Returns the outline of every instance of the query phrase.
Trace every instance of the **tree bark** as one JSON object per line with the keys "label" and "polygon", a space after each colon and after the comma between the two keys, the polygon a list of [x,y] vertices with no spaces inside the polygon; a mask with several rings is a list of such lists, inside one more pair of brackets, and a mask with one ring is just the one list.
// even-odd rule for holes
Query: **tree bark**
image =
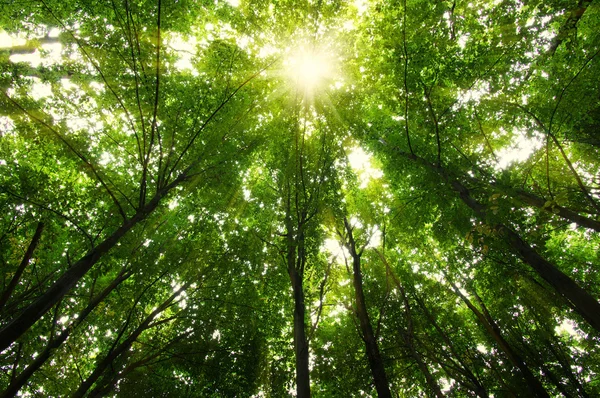
{"label": "tree bark", "polygon": [[22,335],[73,288],[83,277],[106,253],[112,249],[125,234],[140,222],[147,218],[158,206],[161,200],[170,190],[179,185],[186,179],[186,172],[179,175],[173,182],[158,192],[143,208],[138,210],[135,215],[127,220],[113,233],[74,264],[51,286],[42,295],[26,308],[0,331],[0,353],[8,347]]}
{"label": "tree bark", "polygon": [[296,371],[297,397],[302,398],[307,398],[311,396],[310,388],[309,367],[309,347],[305,331],[305,308],[303,286],[302,279],[295,269],[290,271],[290,280],[291,278],[294,297],[294,308],[293,323],[294,345],[296,360]]}
{"label": "tree bark", "polygon": [[310,398],[311,394],[310,387],[309,364],[309,344],[306,336],[305,323],[305,307],[303,285],[303,275],[305,256],[303,249],[303,236],[301,222],[297,230],[292,226],[291,210],[288,202],[286,218],[286,226],[287,232],[286,239],[287,251],[286,256],[287,268],[290,279],[293,292],[294,305],[293,322],[293,328],[296,374],[296,386],[298,398]]}
{"label": "tree bark", "polygon": [[2,294],[0,298],[0,310],[3,308],[10,298],[15,288],[19,282],[22,275],[30,261],[33,255],[33,253],[38,244],[42,234],[44,226],[43,222],[39,222],[33,237],[25,253],[21,262],[9,284]]}
{"label": "tree bark", "polygon": [[533,396],[545,398],[550,397],[541,383],[534,375],[521,357],[504,338],[498,325],[490,316],[483,313],[465,296],[463,295],[453,282],[449,281],[456,294],[460,297],[467,306],[475,315],[479,321],[484,327],[488,333],[498,345],[498,346],[505,354],[509,360],[515,367],[519,369],[527,384],[529,391]]}
{"label": "tree bark", "polygon": [[74,322],[62,331],[60,335],[55,339],[51,339],[45,349],[36,357],[34,361],[15,378],[0,396],[2,398],[7,398],[15,396],[20,389],[26,384],[29,379],[52,355],[67,339],[75,328],[80,325],[99,303],[103,301],[117,286],[132,274],[124,269],[113,282],[108,286],[97,296],[90,302],[86,308],[82,311]]}
{"label": "tree bark", "polygon": [[551,286],[565,299],[572,304],[575,310],[595,329],[600,333],[600,303],[581,287],[572,279],[542,257],[513,230],[500,224],[497,228],[506,236],[508,241],[511,245],[519,254],[525,262],[531,266],[536,272],[540,276]]}
{"label": "tree bark", "polygon": [[[600,303],[590,294],[583,289],[571,278],[541,256],[513,230],[503,224],[497,224],[496,229],[503,235],[510,246],[519,254],[523,261],[527,264],[574,308],[596,331],[600,332]],[[468,189],[461,183],[450,176],[446,169],[440,166],[435,166],[426,160],[415,155],[399,152],[404,156],[437,172],[444,181],[448,183],[466,205],[471,208],[479,219],[485,222],[487,214],[487,208],[472,197]]]}
{"label": "tree bark", "polygon": [[361,266],[361,260],[362,250],[357,252],[356,247],[356,243],[353,236],[352,229],[345,217],[344,223],[347,234],[347,242],[344,242],[352,257],[353,263],[353,283],[355,292],[356,312],[359,322],[363,339],[365,343],[367,357],[376,389],[378,397],[391,397],[388,380],[378,346],[369,317],[366,305],[363,289]]}
{"label": "tree bark", "polygon": [[73,394],[71,398],[79,398],[83,397],[94,383],[98,380],[113,361],[123,353],[127,351],[140,335],[142,332],[155,326],[162,321],[153,322],[154,319],[161,313],[184,291],[193,283],[189,281],[176,291],[156,309],[150,313],[138,327],[121,343],[115,347],[99,362],[94,370]]}
{"label": "tree bark", "polygon": [[577,24],[588,8],[591,4],[593,0],[580,0],[574,9],[567,13],[568,16],[566,20],[560,28],[559,27],[558,33],[554,38],[550,44],[548,51],[549,55],[554,55],[555,51],[570,34],[576,35]]}

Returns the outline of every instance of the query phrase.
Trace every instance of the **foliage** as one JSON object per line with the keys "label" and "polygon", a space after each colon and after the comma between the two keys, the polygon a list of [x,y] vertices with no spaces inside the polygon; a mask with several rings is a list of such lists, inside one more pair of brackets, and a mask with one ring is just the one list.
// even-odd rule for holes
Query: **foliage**
{"label": "foliage", "polygon": [[[104,396],[275,397],[297,395],[323,397],[376,396],[375,366],[383,373],[392,395],[406,397],[599,396],[600,176],[598,127],[600,123],[600,9],[598,2],[365,0],[361,1],[168,1],[122,0],[107,2],[38,0],[0,3],[0,308],[0,386],[3,396]],[[299,72],[295,58],[312,56],[316,66],[304,62]]]}

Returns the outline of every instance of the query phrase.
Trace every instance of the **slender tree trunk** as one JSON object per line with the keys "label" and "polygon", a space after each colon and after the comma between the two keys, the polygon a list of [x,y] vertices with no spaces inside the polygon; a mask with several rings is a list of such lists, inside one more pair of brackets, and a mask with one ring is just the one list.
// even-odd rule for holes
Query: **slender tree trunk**
{"label": "slender tree trunk", "polygon": [[83,277],[106,253],[112,249],[125,234],[140,222],[147,218],[158,206],[161,200],[170,190],[179,185],[185,180],[186,174],[182,172],[173,182],[163,189],[157,192],[155,196],[141,209],[132,217],[125,222],[117,230],[70,267],[64,274],[37,299],[24,310],[0,331],[0,353],[8,347],[22,335],[73,288]]}
{"label": "slender tree trunk", "polygon": [[504,338],[499,327],[489,314],[486,316],[488,310],[484,310],[486,314],[482,313],[467,297],[463,295],[453,282],[449,281],[455,292],[475,315],[479,321],[484,327],[488,333],[498,345],[498,346],[505,354],[509,360],[515,367],[519,369],[528,386],[529,391],[533,396],[545,398],[550,397],[541,383],[534,375],[521,357]]}
{"label": "slender tree trunk", "polygon": [[435,316],[431,313],[423,301],[415,293],[415,298],[419,306],[424,314],[442,338],[454,358],[451,362],[453,363],[455,367],[461,369],[460,373],[464,375],[469,380],[469,384],[465,383],[468,387],[472,389],[475,394],[481,398],[489,398],[487,391],[480,381],[470,369],[463,359],[461,355],[455,347],[452,341],[446,332],[441,327],[436,320]]}
{"label": "slender tree trunk", "polygon": [[433,392],[436,397],[440,398],[444,398],[444,396],[439,385],[430,371],[428,366],[423,359],[421,354],[419,353],[414,344],[414,329],[411,306],[403,286],[389,265],[384,255],[376,249],[373,249],[378,255],[384,264],[389,275],[391,275],[394,282],[401,294],[404,306],[405,314],[407,325],[401,332],[406,346],[411,356],[416,362],[421,372],[424,376],[427,384]]}
{"label": "slender tree trunk", "polygon": [[518,252],[525,262],[531,266],[534,270],[564,298],[571,303],[577,312],[595,329],[600,333],[600,303],[568,276],[561,271],[555,266],[540,256],[531,246],[521,239],[519,235],[511,229],[501,225],[498,229],[505,234],[512,247]]}
{"label": "slender tree trunk", "polygon": [[305,308],[303,286],[301,276],[294,270],[290,270],[290,277],[292,283],[294,298],[294,328],[293,332],[294,336],[294,346],[296,358],[296,371],[297,397],[302,398],[311,396],[310,388],[309,369],[309,347],[305,331]]}
{"label": "slender tree trunk", "polygon": [[544,199],[533,194],[519,189],[504,188],[496,184],[495,185],[501,190],[522,203],[529,205],[559,216],[566,220],[570,221],[584,227],[592,229],[600,233],[600,222],[585,216],[583,216],[572,210],[558,205],[545,206],[546,202]]}
{"label": "slender tree trunk", "polygon": [[[600,332],[600,303],[590,294],[582,288],[571,278],[558,269],[555,265],[549,262],[542,257],[513,230],[502,224],[497,224],[496,229],[501,232],[512,247],[531,268],[568,302],[596,331]],[[478,218],[485,221],[487,214],[487,208],[472,197],[468,189],[461,183],[450,176],[447,170],[440,166],[436,166],[415,155],[399,152],[404,156],[437,172],[452,188],[466,205],[472,209]]]}
{"label": "slender tree trunk", "polygon": [[38,244],[42,234],[44,226],[43,222],[39,222],[33,237],[26,251],[20,264],[12,278],[7,287],[2,294],[0,298],[0,310],[3,308],[10,298],[15,288],[19,282],[22,275],[30,261],[33,255],[33,253]]}
{"label": "slender tree trunk", "polygon": [[188,282],[181,287],[176,291],[156,309],[150,313],[138,327],[121,343],[115,347],[97,364],[95,369],[73,394],[72,398],[82,398],[92,386],[102,375],[109,366],[122,354],[128,350],[131,346],[144,331],[153,327],[163,322],[159,321],[153,322],[154,319],[160,314],[184,291],[190,286],[192,282]]}
{"label": "slender tree trunk", "polygon": [[288,202],[286,221],[287,236],[286,241],[287,248],[286,259],[288,272],[292,286],[294,303],[293,324],[294,347],[295,355],[297,398],[308,398],[311,396],[309,371],[309,344],[306,336],[305,323],[305,307],[303,285],[303,269],[305,259],[303,249],[303,235],[299,227],[297,232],[292,225],[291,210]]}
{"label": "slender tree trunk", "polygon": [[344,224],[346,229],[348,242],[345,243],[352,257],[353,263],[353,283],[355,292],[356,312],[365,344],[367,357],[373,378],[377,393],[379,398],[386,397],[392,398],[384,366],[369,317],[364,296],[361,267],[361,259],[362,249],[358,254],[356,248],[356,243],[353,236],[352,230],[346,218],[344,218]]}
{"label": "slender tree trunk", "polygon": [[114,281],[108,286],[96,297],[91,301],[88,305],[79,315],[74,323],[62,331],[60,335],[55,339],[51,339],[45,349],[37,356],[33,362],[14,379],[0,397],[6,398],[15,396],[20,389],[26,384],[29,379],[52,355],[67,339],[72,331],[85,320],[95,307],[107,297],[117,286],[132,274],[124,269]]}

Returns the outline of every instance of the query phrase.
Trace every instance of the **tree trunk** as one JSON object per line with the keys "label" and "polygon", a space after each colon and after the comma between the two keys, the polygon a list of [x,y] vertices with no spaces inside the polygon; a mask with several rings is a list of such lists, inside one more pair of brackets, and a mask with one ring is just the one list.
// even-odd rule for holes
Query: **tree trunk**
{"label": "tree trunk", "polygon": [[35,358],[36,359],[14,379],[0,397],[7,398],[15,396],[20,389],[26,384],[29,379],[52,355],[67,339],[72,331],[85,320],[95,307],[107,297],[117,286],[132,274],[124,269],[115,280],[101,292],[98,296],[94,298],[71,325],[63,330],[59,336],[55,339],[51,338],[46,348]]}
{"label": "tree trunk", "polygon": [[550,397],[541,383],[534,375],[521,357],[510,345],[504,338],[499,327],[493,319],[489,315],[487,316],[477,309],[469,299],[463,295],[453,282],[449,281],[455,292],[463,301],[467,306],[476,316],[479,321],[504,353],[512,364],[519,369],[528,386],[529,391],[533,396],[545,398]]}
{"label": "tree trunk", "polygon": [[412,311],[404,287],[399,280],[389,265],[384,255],[376,249],[373,249],[378,255],[384,264],[389,275],[391,275],[394,282],[401,294],[404,306],[407,326],[401,333],[404,339],[405,344],[411,357],[416,361],[421,372],[424,376],[427,384],[433,392],[436,397],[440,398],[444,398],[444,396],[439,385],[431,373],[427,365],[420,354],[417,350],[414,344],[414,328],[412,316]]}
{"label": "tree trunk", "polygon": [[303,287],[303,269],[305,259],[303,249],[303,236],[300,226],[296,232],[292,224],[289,203],[288,205],[286,219],[287,239],[286,237],[287,253],[286,259],[288,272],[292,286],[294,303],[293,324],[294,347],[295,355],[297,398],[310,398],[311,394],[310,388],[309,365],[309,345],[306,337],[305,324],[305,307]]}
{"label": "tree trunk", "polygon": [[8,347],[22,335],[73,288],[83,277],[108,251],[112,249],[123,236],[136,225],[148,217],[158,206],[161,200],[169,191],[183,182],[186,177],[186,173],[182,173],[170,184],[159,192],[140,210],[113,233],[74,264],[36,300],[26,308],[0,331],[0,353]]}
{"label": "tree trunk", "polygon": [[521,239],[519,235],[511,229],[505,226],[501,225],[497,228],[506,235],[507,239],[511,245],[520,255],[524,261],[528,264],[550,285],[564,298],[573,305],[574,309],[595,329],[600,333],[600,304],[587,292],[568,276],[561,271],[555,266],[540,256],[531,246]]}
{"label": "tree trunk", "polygon": [[296,271],[292,269],[290,276],[292,283],[294,298],[294,311],[293,322],[294,346],[296,358],[296,372],[297,394],[297,398],[307,398],[311,396],[310,388],[309,367],[309,347],[305,331],[305,306],[302,279]]}
{"label": "tree trunk", "polygon": [[347,233],[348,241],[345,243],[353,259],[353,283],[355,292],[356,314],[359,320],[361,331],[366,347],[366,353],[376,389],[378,397],[391,397],[388,380],[378,346],[369,317],[367,310],[363,289],[361,266],[361,259],[362,250],[358,254],[356,250],[356,243],[353,236],[351,227],[345,217],[344,222]]}
{"label": "tree trunk", "polygon": [[43,222],[39,222],[33,237],[28,247],[20,264],[12,278],[7,288],[5,289],[0,298],[0,310],[3,308],[10,298],[15,288],[19,282],[22,275],[30,261],[32,257],[33,253],[39,242],[44,226]]}
{"label": "tree trunk", "polygon": [[[503,224],[499,224],[495,227],[503,234],[508,242],[519,254],[525,263],[529,264],[537,274],[559,293],[596,331],[600,332],[600,303],[591,295],[582,288],[572,279],[561,271],[554,265],[543,258],[513,230]],[[452,188],[466,205],[471,208],[479,219],[486,221],[487,208],[472,197],[468,189],[461,183],[451,177],[443,167],[433,165],[424,159],[414,155],[401,152],[406,157],[436,171]]]}
{"label": "tree trunk", "polygon": [[71,398],[79,398],[83,397],[94,383],[98,380],[113,361],[123,353],[127,351],[140,335],[144,331],[157,325],[160,321],[152,323],[155,318],[167,308],[168,308],[175,299],[193,283],[189,281],[176,291],[156,309],[144,319],[144,321],[130,334],[128,338],[114,348],[99,362],[94,370],[73,394]]}

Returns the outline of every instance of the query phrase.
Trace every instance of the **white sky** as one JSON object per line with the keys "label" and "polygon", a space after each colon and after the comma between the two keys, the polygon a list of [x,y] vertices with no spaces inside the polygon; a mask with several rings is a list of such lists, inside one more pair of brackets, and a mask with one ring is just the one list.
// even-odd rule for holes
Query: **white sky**
{"label": "white sky", "polygon": [[360,147],[357,146],[350,149],[348,153],[348,160],[352,169],[358,176],[360,183],[360,188],[364,190],[371,179],[378,179],[383,177],[383,171],[379,168],[374,166],[372,162],[372,156]]}
{"label": "white sky", "polygon": [[543,140],[540,136],[536,135],[529,137],[524,130],[519,130],[516,126],[513,130],[514,137],[510,146],[504,148],[496,152],[498,158],[497,169],[500,170],[507,168],[511,164],[515,162],[522,162],[526,160],[537,150],[541,148],[543,144]]}

